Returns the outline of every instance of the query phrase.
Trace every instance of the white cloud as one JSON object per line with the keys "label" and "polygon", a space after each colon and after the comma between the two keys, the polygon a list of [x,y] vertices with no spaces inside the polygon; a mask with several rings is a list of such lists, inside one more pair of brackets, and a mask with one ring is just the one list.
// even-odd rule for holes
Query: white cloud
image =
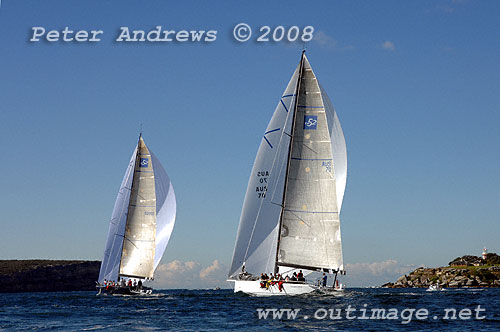
{"label": "white cloud", "polygon": [[391,51],[394,51],[395,50],[395,46],[393,42],[387,40],[385,41],[380,45],[383,49]]}
{"label": "white cloud", "polygon": [[416,267],[415,265],[401,265],[397,260],[389,259],[381,262],[346,264],[347,275],[343,279],[347,284],[348,287],[361,286],[361,287],[368,286],[379,286],[388,282],[393,282],[401,276],[413,271]]}
{"label": "white cloud", "polygon": [[163,270],[167,273],[173,273],[177,272],[181,273],[183,272],[192,270],[199,265],[199,264],[193,261],[183,262],[182,262],[178,260],[175,260],[171,262],[163,265],[159,265],[158,270],[162,269]]}
{"label": "white cloud", "polygon": [[336,39],[335,41],[331,36],[322,31],[318,31],[314,33],[314,37],[313,40],[321,46],[326,47],[332,48],[336,47],[337,43]]}
{"label": "white cloud", "polygon": [[212,275],[219,270],[220,270],[221,267],[218,260],[213,260],[215,261],[211,265],[206,268],[202,269],[199,274],[200,278],[202,279],[206,279]]}
{"label": "white cloud", "polygon": [[439,2],[436,5],[436,9],[439,11],[445,12],[445,13],[449,14],[453,13],[468,3],[468,0],[453,0],[449,1],[445,1]]}
{"label": "white cloud", "polygon": [[389,273],[397,273],[399,274],[408,272],[408,266],[401,266],[397,260],[392,259],[388,259],[388,260],[380,262],[368,263],[360,263],[346,264],[346,266],[351,272],[358,273],[367,273],[374,276],[377,276]]}
{"label": "white cloud", "polygon": [[338,41],[323,31],[319,30],[321,31],[318,31],[314,32],[314,36],[313,41],[321,47],[326,48],[338,50],[351,50],[355,49],[353,45],[339,45]]}
{"label": "white cloud", "polygon": [[155,273],[155,279],[152,286],[157,289],[166,289],[179,288],[194,289],[213,288],[217,286],[223,288],[229,288],[230,285],[226,282],[227,277],[226,273],[227,269],[224,264],[220,264],[219,260],[214,260],[211,265],[204,267],[199,262],[189,261],[183,262],[178,260],[174,260],[165,264],[160,264]]}

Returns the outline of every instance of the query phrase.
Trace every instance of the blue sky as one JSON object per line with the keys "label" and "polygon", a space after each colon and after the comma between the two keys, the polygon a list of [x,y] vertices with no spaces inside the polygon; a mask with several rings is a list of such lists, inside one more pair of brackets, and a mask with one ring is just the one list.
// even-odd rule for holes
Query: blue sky
{"label": "blue sky", "polygon": [[[315,26],[315,39],[306,45],[308,56],[318,78],[335,105],[343,127],[348,149],[348,181],[341,218],[345,262],[348,270],[347,284],[368,285],[388,280],[417,265],[439,266],[462,254],[480,254],[482,247],[499,252],[500,124],[500,3],[493,1],[310,1],[243,2],[227,1],[48,1],[3,0],[0,9],[0,140],[4,148],[0,171],[0,226],[0,259],[26,258],[101,259],[109,219],[120,182],[137,139],[141,122],[146,142],[162,162],[174,183],[178,204],[177,222],[157,282],[166,287],[194,287],[221,283],[230,262],[247,181],[262,134],[299,59],[302,43],[237,43],[232,36],[232,28],[241,21],[249,24],[256,32],[260,26]],[[218,30],[214,43],[114,43],[121,26],[149,30],[158,25],[170,30]],[[34,25],[51,29],[98,29],[104,31],[101,43],[28,42]],[[188,281],[173,285],[169,280],[181,275]]]}

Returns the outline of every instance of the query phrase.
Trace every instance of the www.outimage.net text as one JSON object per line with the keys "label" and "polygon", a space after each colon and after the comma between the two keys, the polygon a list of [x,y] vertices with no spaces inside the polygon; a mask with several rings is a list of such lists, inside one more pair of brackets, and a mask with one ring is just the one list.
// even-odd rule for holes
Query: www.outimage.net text
{"label": "www.outimage.net text", "polygon": [[486,309],[479,305],[473,309],[469,308],[445,308],[440,315],[431,315],[428,309],[424,308],[407,308],[400,310],[396,308],[367,308],[367,303],[361,308],[356,308],[350,305],[345,308],[317,308],[312,315],[300,315],[301,309],[297,308],[293,309],[289,308],[257,308],[256,312],[259,319],[266,319],[293,320],[300,319],[305,320],[309,319],[322,320],[400,320],[402,324],[407,324],[414,320],[435,320],[439,319],[446,320],[482,320],[486,318]]}

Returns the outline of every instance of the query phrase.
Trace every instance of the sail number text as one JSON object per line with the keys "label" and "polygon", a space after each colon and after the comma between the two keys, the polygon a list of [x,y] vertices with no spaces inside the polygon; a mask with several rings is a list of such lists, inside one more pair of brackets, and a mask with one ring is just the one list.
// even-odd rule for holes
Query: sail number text
{"label": "sail number text", "polygon": [[257,174],[257,181],[256,190],[257,198],[265,198],[267,190],[267,186],[269,174],[269,171],[258,171]]}

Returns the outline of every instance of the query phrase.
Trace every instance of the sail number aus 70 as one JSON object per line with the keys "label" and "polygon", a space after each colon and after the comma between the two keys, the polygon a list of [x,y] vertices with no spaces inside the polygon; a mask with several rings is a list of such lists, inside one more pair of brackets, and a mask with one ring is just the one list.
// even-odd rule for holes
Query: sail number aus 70
{"label": "sail number aus 70", "polygon": [[269,171],[258,171],[257,174],[257,181],[256,190],[257,198],[265,198],[267,190],[267,184],[269,175]]}

